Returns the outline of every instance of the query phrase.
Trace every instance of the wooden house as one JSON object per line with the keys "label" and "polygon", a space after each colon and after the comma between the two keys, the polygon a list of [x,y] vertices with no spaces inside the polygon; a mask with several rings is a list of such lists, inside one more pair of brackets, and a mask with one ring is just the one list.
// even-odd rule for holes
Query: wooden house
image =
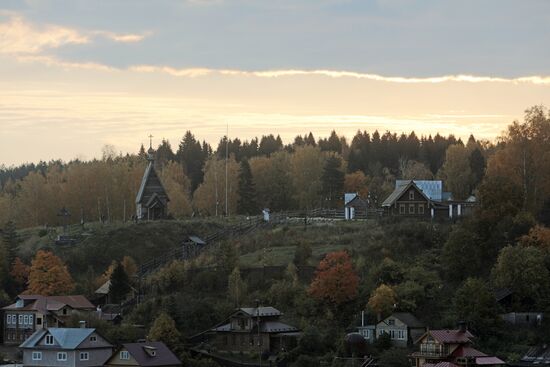
{"label": "wooden house", "polygon": [[296,344],[296,340],[301,334],[297,328],[283,323],[280,319],[283,315],[280,311],[272,307],[258,307],[254,308],[239,308],[222,324],[211,329],[206,332],[206,341],[210,346],[212,350],[222,352],[255,353],[259,352],[264,353],[275,354],[279,352],[292,349]]}
{"label": "wooden house", "polygon": [[35,331],[50,327],[58,327],[63,326],[67,318],[78,312],[85,312],[90,313],[95,311],[95,306],[87,299],[81,295],[57,296],[25,295],[19,295],[14,303],[3,308],[4,317],[3,328],[3,338],[4,344],[19,344],[31,336]]}
{"label": "wooden house", "polygon": [[50,367],[63,367],[67,366],[80,367],[96,367],[103,366],[112,353],[113,346],[108,342],[92,328],[50,328],[38,330],[19,347],[23,352],[23,366]]}
{"label": "wooden house", "polygon": [[376,328],[377,338],[385,334],[389,335],[392,345],[396,347],[406,347],[412,345],[416,339],[423,335],[426,331],[426,326],[413,315],[410,313],[401,312],[403,313],[394,313],[390,316],[376,324]]}
{"label": "wooden house", "polygon": [[504,366],[505,362],[496,357],[487,355],[473,348],[473,340],[474,336],[467,330],[465,324],[461,323],[458,330],[429,330],[417,340],[418,350],[411,354],[414,367],[443,367],[442,362],[446,367],[461,366],[466,366],[470,367],[479,366],[489,367]]}
{"label": "wooden house", "polygon": [[363,219],[367,219],[367,213],[368,205],[367,201],[361,198],[358,193],[344,193],[344,204],[345,218],[346,220]]}
{"label": "wooden house", "polygon": [[465,201],[457,201],[452,199],[451,194],[447,192],[443,192],[443,183],[439,180],[397,180],[394,191],[385,199],[382,205],[385,215],[403,217],[432,219],[436,218],[450,218],[459,217],[470,213],[475,203],[475,198],[470,198]]}
{"label": "wooden house", "polygon": [[154,164],[154,150],[150,146],[147,157],[148,163],[142,179],[138,193],[136,197],[136,216],[138,220],[153,220],[165,218],[167,215],[167,207],[169,200],[169,198],[155,169]]}

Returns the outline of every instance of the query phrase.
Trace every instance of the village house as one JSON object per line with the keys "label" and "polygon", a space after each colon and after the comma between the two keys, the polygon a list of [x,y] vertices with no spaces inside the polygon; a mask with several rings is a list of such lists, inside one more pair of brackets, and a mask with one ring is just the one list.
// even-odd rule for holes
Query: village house
{"label": "village house", "polygon": [[80,327],[82,328],[49,328],[38,330],[18,347],[23,351],[23,366],[49,367],[91,367],[102,366],[112,354],[113,346],[108,342],[92,328]]}
{"label": "village house", "polygon": [[471,197],[466,200],[462,201],[453,200],[450,193],[443,191],[443,183],[439,180],[396,180],[394,191],[385,199],[382,205],[385,214],[391,216],[432,219],[435,218],[454,218],[469,214],[475,204],[475,198]]}
{"label": "village house", "polygon": [[23,295],[19,295],[14,303],[3,308],[3,338],[4,344],[19,344],[31,336],[35,331],[50,327],[58,327],[63,326],[65,322],[71,315],[81,312],[91,312],[95,311],[95,306],[87,299],[81,295],[57,296]]}
{"label": "village house", "polygon": [[550,366],[550,344],[542,344],[540,345],[531,347],[522,357],[519,361],[509,362],[508,365],[512,367],[546,367]]}
{"label": "village house", "polygon": [[416,341],[420,349],[410,355],[413,361],[413,366],[418,367],[443,367],[466,366],[470,367],[479,366],[489,367],[505,365],[505,362],[496,357],[487,355],[473,348],[473,340],[474,336],[467,330],[465,323],[460,323],[459,329],[453,330],[429,330]]}
{"label": "village house", "polygon": [[346,220],[363,219],[367,219],[367,213],[368,205],[367,201],[361,198],[358,193],[344,193],[344,204],[345,218]]}
{"label": "village house", "polygon": [[279,320],[283,315],[280,311],[272,307],[258,307],[256,308],[239,308],[223,323],[203,333],[206,338],[205,342],[210,346],[212,350],[223,352],[263,353],[276,354],[279,352],[292,349],[297,343],[297,339],[301,334],[297,328],[286,324]]}
{"label": "village house", "polygon": [[167,217],[167,205],[170,200],[154,167],[154,151],[152,148],[152,143],[151,141],[147,156],[148,163],[142,179],[138,193],[136,197],[136,218],[139,220],[155,220]]}
{"label": "village house", "polygon": [[132,366],[153,367],[178,367],[182,365],[182,363],[172,351],[162,342],[141,342],[139,343],[127,343],[122,345],[108,360],[105,364],[106,367]]}
{"label": "village house", "polygon": [[425,325],[410,313],[393,313],[393,314],[374,325],[365,325],[364,320],[364,314],[362,314],[362,325],[358,327],[358,333],[362,335],[367,342],[372,343],[378,338],[384,335],[388,335],[393,346],[398,347],[407,347],[413,344],[415,340],[425,333],[426,329]]}

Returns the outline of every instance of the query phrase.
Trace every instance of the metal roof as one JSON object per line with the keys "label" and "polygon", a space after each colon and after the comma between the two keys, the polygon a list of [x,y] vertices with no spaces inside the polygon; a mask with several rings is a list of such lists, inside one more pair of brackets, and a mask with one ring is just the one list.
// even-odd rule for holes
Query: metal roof
{"label": "metal roof", "polygon": [[393,313],[393,314],[381,322],[386,322],[387,319],[392,317],[398,319],[409,327],[416,328],[422,328],[426,326],[412,314],[410,313]]}
{"label": "metal roof", "polygon": [[[441,180],[412,180],[417,187],[431,200],[438,201],[442,201],[443,197],[443,185]],[[401,186],[405,186],[409,184],[411,180],[396,180],[396,189]]]}
{"label": "metal roof", "polygon": [[[162,342],[144,342],[140,343],[131,343],[123,344],[122,347],[128,351],[131,356],[135,359],[139,366],[180,366],[182,363],[170,349]],[[155,354],[154,356],[148,353],[147,350],[154,350]]]}
{"label": "metal roof", "polygon": [[59,349],[66,349],[70,350],[75,349],[90,335],[95,332],[95,328],[50,328],[39,330],[33,334],[26,341],[20,345],[20,348],[35,348],[43,337],[48,334],[52,335],[57,344]]}
{"label": "metal roof", "polygon": [[358,196],[358,194],[356,193],[345,193],[344,196],[344,205],[346,205]]}

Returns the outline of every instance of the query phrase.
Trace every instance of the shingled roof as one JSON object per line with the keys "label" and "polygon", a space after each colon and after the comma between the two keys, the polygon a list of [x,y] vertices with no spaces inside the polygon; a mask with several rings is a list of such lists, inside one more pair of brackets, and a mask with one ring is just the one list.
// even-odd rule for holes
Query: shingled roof
{"label": "shingled roof", "polygon": [[91,310],[95,309],[94,305],[85,297],[81,295],[53,296],[29,295],[20,295],[16,298],[24,302],[23,307],[18,307],[17,302],[4,307],[3,310],[14,310],[39,311],[46,314],[50,311],[56,311],[61,309],[66,306],[68,306],[76,310]]}
{"label": "shingled roof", "polygon": [[[162,342],[142,342],[140,343],[127,343],[122,345],[136,361],[141,366],[153,367],[154,366],[181,366],[182,363],[170,349]],[[153,356],[152,350],[155,352]]]}

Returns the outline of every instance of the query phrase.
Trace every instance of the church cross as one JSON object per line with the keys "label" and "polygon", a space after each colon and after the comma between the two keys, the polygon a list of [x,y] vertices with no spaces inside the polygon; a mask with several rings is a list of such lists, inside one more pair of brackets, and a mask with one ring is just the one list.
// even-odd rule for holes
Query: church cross
{"label": "church cross", "polygon": [[152,149],[152,141],[153,135],[150,134],[148,137],[150,138],[150,149]]}

